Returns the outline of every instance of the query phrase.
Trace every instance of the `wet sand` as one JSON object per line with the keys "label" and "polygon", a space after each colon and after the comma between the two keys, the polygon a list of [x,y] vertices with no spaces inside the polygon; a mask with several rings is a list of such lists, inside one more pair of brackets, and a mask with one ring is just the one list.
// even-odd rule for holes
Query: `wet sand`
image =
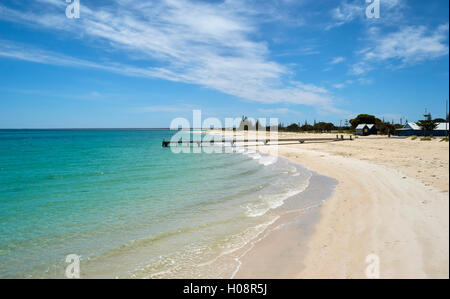
{"label": "wet sand", "polygon": [[[277,147],[278,155],[318,173],[335,179],[339,182],[332,196],[320,209],[320,217],[312,232],[302,231],[297,219],[256,244],[243,260],[242,268],[236,277],[295,278],[366,278],[366,258],[373,253],[380,258],[380,278],[449,278],[449,205],[448,192],[449,148],[446,142],[388,138],[375,136],[357,139],[353,141],[294,144],[281,145]],[[280,134],[280,138],[303,138],[326,137],[322,134]],[[273,152],[275,145],[257,147],[262,152]],[[289,266],[273,267],[276,263]]]}
{"label": "wet sand", "polygon": [[247,279],[251,278],[268,279],[273,278],[277,279],[294,277],[298,274],[299,270],[305,267],[303,263],[307,253],[307,248],[306,244],[311,237],[315,226],[318,222],[320,218],[320,209],[323,204],[332,194],[337,183],[337,181],[333,179],[315,174],[311,178],[308,188],[303,192],[296,196],[289,198],[282,207],[278,208],[275,212],[281,214],[280,218],[266,230],[265,237],[255,244],[253,248],[244,255],[240,260],[242,264],[234,278],[240,278]]}

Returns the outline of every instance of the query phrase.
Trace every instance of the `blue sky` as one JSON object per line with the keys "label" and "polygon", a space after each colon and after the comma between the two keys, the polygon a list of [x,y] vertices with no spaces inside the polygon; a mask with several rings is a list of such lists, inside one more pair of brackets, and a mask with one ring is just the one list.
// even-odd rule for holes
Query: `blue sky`
{"label": "blue sky", "polygon": [[369,113],[388,120],[417,120],[423,116],[425,108],[436,117],[444,117],[449,91],[449,2],[445,0],[381,0],[380,19],[367,19],[365,11],[368,4],[363,0],[210,0],[157,0],[149,1],[115,0],[107,1],[81,0],[81,14],[79,19],[68,19],[65,13],[67,3],[63,0],[12,1],[0,0],[0,128],[168,127],[172,119],[179,117],[191,118],[193,109],[201,109],[203,117],[278,117],[283,123],[323,121],[339,122],[361,113]]}

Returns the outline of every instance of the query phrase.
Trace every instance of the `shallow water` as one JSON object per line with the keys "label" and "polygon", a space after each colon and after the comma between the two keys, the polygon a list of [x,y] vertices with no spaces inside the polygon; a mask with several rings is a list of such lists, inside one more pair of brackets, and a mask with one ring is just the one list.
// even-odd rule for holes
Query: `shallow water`
{"label": "shallow water", "polygon": [[157,130],[0,130],[0,277],[23,278],[63,278],[66,266],[65,259],[69,253],[81,256],[81,277],[230,277],[236,269],[235,263],[221,263],[222,267],[211,267],[218,259],[229,258],[279,218],[279,209],[287,199],[304,191],[308,186],[312,172],[279,158],[275,164],[261,154],[240,149],[240,153],[228,154],[175,154],[169,149],[161,147],[161,141],[172,136],[174,132]]}

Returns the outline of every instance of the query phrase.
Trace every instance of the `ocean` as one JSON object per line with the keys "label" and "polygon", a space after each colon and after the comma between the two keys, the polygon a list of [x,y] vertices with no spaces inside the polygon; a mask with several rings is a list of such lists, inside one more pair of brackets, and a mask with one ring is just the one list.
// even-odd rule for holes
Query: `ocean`
{"label": "ocean", "polygon": [[288,200],[307,190],[313,173],[284,159],[272,160],[259,153],[240,148],[237,153],[191,154],[177,154],[161,146],[162,140],[169,140],[175,132],[166,130],[0,130],[0,278],[65,278],[66,256],[72,254],[80,256],[81,278],[231,278],[240,265],[237,253],[256,238],[280,217],[279,209]]}

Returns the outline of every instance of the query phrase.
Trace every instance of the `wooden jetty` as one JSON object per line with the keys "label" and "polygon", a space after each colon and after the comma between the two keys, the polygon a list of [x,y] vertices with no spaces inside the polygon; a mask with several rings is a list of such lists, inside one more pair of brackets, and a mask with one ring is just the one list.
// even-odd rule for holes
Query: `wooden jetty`
{"label": "wooden jetty", "polygon": [[237,143],[263,143],[267,145],[271,142],[278,142],[276,143],[285,142],[298,142],[302,144],[306,142],[323,141],[338,141],[353,140],[353,137],[345,138],[343,135],[339,136],[337,134],[335,138],[303,138],[281,139],[277,139],[273,140],[267,139],[240,139],[242,140],[236,139],[226,139],[205,141],[199,140],[192,140],[168,141],[162,140],[162,147],[169,147],[172,145],[182,145],[187,144],[192,145],[197,144],[198,146],[219,144],[230,143],[234,146]]}

